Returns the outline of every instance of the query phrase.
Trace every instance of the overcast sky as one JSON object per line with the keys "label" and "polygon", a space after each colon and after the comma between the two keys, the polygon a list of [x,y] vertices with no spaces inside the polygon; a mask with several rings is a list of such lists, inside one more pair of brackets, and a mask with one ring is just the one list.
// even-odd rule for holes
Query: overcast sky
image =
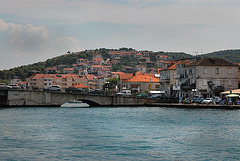
{"label": "overcast sky", "polygon": [[89,49],[130,47],[139,50],[164,51],[179,51],[189,53],[187,54],[204,53],[229,49],[239,49],[240,41],[240,0],[0,0],[0,70],[47,60],[49,58],[65,54],[69,51],[74,52]]}

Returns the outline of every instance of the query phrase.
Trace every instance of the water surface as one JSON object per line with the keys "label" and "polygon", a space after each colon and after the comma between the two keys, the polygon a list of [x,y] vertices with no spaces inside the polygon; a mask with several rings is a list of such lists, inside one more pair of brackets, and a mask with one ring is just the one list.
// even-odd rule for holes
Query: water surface
{"label": "water surface", "polygon": [[124,108],[0,108],[0,160],[51,160],[55,161],[64,160],[240,160],[240,110],[234,110],[187,109],[169,108],[143,108],[145,107],[131,108],[126,107]]}

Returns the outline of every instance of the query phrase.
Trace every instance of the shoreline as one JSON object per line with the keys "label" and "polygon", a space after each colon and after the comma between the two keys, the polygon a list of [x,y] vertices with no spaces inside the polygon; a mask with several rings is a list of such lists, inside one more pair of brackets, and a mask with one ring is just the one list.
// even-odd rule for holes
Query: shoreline
{"label": "shoreline", "polygon": [[[146,103],[148,104],[140,105],[132,105],[134,104],[128,105],[117,105],[105,106],[107,105],[99,106],[93,106],[96,107],[109,107],[107,108],[114,107],[112,108],[121,107],[158,107],[175,108],[182,108],[199,109],[224,109],[229,110],[236,109],[240,109],[240,105],[219,105],[201,104],[189,104],[171,103]],[[54,108],[58,108],[61,106],[55,105],[20,105],[15,105],[9,106],[5,105],[7,106],[0,106],[0,108],[16,108],[20,107],[25,108],[35,107],[39,107],[48,108],[46,107]],[[92,106],[88,107],[90,108],[94,107]]]}

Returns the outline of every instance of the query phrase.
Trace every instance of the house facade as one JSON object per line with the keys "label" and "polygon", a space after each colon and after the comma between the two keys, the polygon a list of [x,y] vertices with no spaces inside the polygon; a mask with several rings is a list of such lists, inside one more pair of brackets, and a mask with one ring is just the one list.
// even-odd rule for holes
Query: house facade
{"label": "house facade", "polygon": [[223,91],[237,89],[238,87],[238,67],[234,64],[227,61],[223,59],[217,58],[202,58],[185,66],[183,75],[184,77],[181,82],[181,90],[179,95],[182,96],[187,96],[185,97],[196,95],[200,95],[206,98],[207,97],[218,96]]}
{"label": "house facade", "polygon": [[123,87],[130,90],[134,93],[138,92],[138,93],[142,91],[159,90],[160,87],[159,82],[159,78],[157,78],[153,75],[155,74],[147,74],[140,72],[134,73],[132,77],[128,79],[123,82]]}

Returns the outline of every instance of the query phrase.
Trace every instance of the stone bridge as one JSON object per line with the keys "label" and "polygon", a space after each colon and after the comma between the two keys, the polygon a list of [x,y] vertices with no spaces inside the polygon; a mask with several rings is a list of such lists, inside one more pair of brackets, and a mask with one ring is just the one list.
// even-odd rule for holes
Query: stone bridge
{"label": "stone bridge", "polygon": [[91,107],[102,106],[142,106],[146,105],[149,101],[148,99],[144,99],[132,97],[107,96],[95,95],[78,94],[60,93],[55,92],[35,91],[13,90],[0,90],[0,106],[5,107],[13,107],[20,106],[18,107],[37,106],[59,106],[62,104],[71,100],[77,100],[77,99],[81,100],[86,103],[88,103]]}

